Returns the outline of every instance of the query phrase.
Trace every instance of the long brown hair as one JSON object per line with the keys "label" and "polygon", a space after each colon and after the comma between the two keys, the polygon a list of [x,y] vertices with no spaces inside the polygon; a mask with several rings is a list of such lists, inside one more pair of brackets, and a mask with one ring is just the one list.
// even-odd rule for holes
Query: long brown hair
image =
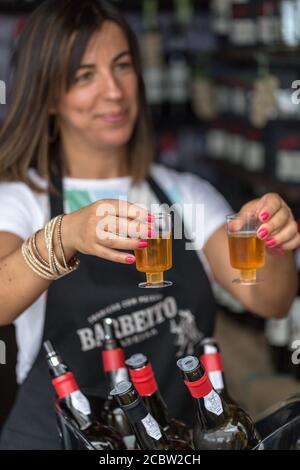
{"label": "long brown hair", "polygon": [[8,181],[23,181],[36,191],[43,191],[28,175],[28,169],[34,167],[39,175],[47,180],[51,186],[50,171],[57,171],[62,159],[59,136],[53,135],[53,123],[48,111],[55,101],[60,90],[69,90],[75,77],[75,74],[92,34],[107,20],[115,22],[123,31],[128,41],[139,85],[139,115],[129,145],[129,168],[134,182],[142,181],[147,175],[154,153],[151,119],[146,101],[139,49],[137,39],[124,18],[111,4],[104,0],[46,0],[28,18],[14,57],[14,71],[8,112],[0,133],[0,179]]}

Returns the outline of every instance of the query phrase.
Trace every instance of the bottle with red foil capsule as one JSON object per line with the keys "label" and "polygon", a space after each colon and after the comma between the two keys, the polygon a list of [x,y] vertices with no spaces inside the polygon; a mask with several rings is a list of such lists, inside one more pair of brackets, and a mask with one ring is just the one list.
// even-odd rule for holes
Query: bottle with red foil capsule
{"label": "bottle with red foil capsule", "polygon": [[200,342],[198,351],[200,360],[206,371],[208,375],[213,387],[216,391],[228,404],[238,406],[228,393],[224,373],[224,367],[220,349],[217,342],[212,338],[205,338]]}
{"label": "bottle with red foil capsule", "polygon": [[[104,339],[102,353],[103,368],[106,375],[108,390],[112,390],[118,383],[124,380],[129,380],[128,370],[125,364],[125,356],[124,351],[116,337],[112,318],[105,318],[102,323],[104,334]],[[103,411],[101,415],[102,421],[107,425],[117,430],[122,437],[127,448],[128,449],[134,449],[136,441],[127,418],[115,399],[109,394],[104,406]]]}
{"label": "bottle with red foil capsule", "polygon": [[184,382],[195,402],[197,414],[193,431],[193,442],[195,450],[249,450],[256,446],[259,442],[253,426],[235,409],[229,406],[221,396],[214,390],[207,373],[198,359],[193,356],[188,356],[177,361],[177,364],[182,373]]}
{"label": "bottle with red foil capsule", "polygon": [[128,381],[123,381],[118,383],[111,393],[116,399],[126,415],[136,436],[140,449],[145,450],[192,450],[191,446],[180,440],[174,440],[169,438],[149,411],[142,399],[138,394],[132,383]]}
{"label": "bottle with red foil capsule", "polygon": [[91,443],[96,450],[121,450],[125,449],[122,438],[116,431],[98,422],[92,414],[89,402],[83,393],[81,392],[74,376],[57,352],[50,341],[45,341],[44,346],[46,353],[46,358],[52,380],[52,384],[58,397],[60,405],[72,419],[74,423]]}
{"label": "bottle with red foil capsule", "polygon": [[151,414],[159,424],[168,437],[175,439],[180,439],[188,443],[192,440],[188,429],[186,425],[170,416],[167,406],[162,397],[159,391],[152,366],[145,355],[141,354],[133,354],[126,362],[127,367],[128,367],[131,379],[138,393],[142,398],[147,408]]}
{"label": "bottle with red foil capsule", "polygon": [[[229,394],[227,390],[224,374],[224,367],[220,349],[216,340],[212,338],[205,338],[200,343],[200,359],[208,375],[213,387],[216,391],[223,399],[229,407],[232,407],[240,416],[244,422],[248,422],[249,426],[254,428],[254,424],[249,416],[243,408],[236,402],[233,399]],[[253,433],[257,433],[255,429]]]}

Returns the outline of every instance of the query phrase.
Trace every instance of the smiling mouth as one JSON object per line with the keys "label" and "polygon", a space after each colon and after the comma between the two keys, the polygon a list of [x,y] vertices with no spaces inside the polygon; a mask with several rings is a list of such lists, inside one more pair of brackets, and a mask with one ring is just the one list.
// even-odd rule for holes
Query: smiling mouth
{"label": "smiling mouth", "polygon": [[120,123],[124,121],[128,115],[128,111],[124,111],[124,112],[117,113],[113,113],[99,114],[95,116],[97,117],[95,118],[100,119],[106,122],[113,123]]}

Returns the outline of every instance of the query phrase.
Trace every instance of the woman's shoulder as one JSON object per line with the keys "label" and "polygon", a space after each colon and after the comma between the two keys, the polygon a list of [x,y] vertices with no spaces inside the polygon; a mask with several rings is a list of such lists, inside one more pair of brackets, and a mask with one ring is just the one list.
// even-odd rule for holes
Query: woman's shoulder
{"label": "woman's shoulder", "polygon": [[[0,181],[0,195],[9,194],[21,195],[20,194],[28,195],[33,194],[37,191],[31,188],[29,184],[23,181],[17,180],[8,181],[2,180],[4,181]],[[29,169],[27,174],[30,181],[37,186],[42,190],[47,190],[47,185],[46,180],[39,176],[35,169]]]}

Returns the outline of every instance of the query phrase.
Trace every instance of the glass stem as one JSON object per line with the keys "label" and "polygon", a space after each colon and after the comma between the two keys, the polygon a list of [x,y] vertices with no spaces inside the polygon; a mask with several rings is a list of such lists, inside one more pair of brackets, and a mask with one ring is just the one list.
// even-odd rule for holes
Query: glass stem
{"label": "glass stem", "polygon": [[241,280],[246,281],[256,281],[256,270],[254,269],[251,269],[247,270],[241,270],[240,273]]}
{"label": "glass stem", "polygon": [[147,281],[147,283],[152,284],[162,283],[164,279],[164,272],[160,272],[156,273],[146,273]]}

